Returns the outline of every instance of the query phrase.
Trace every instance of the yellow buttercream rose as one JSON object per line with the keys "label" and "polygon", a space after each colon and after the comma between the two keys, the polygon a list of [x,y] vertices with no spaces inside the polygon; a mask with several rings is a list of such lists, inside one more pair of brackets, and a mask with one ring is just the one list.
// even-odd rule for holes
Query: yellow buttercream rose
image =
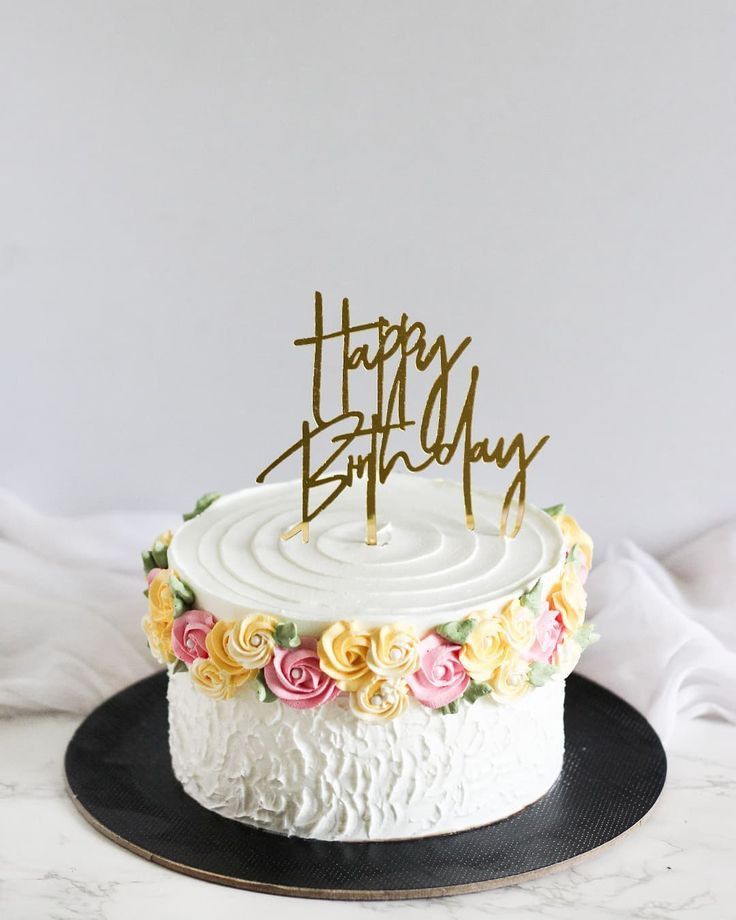
{"label": "yellow buttercream rose", "polygon": [[508,603],[498,615],[501,628],[509,646],[517,652],[523,653],[530,649],[536,639],[536,627],[534,613],[526,606],[522,606],[519,600],[515,599]]}
{"label": "yellow buttercream rose", "polygon": [[518,654],[510,653],[504,659],[489,682],[491,687],[491,694],[494,700],[504,703],[513,701],[526,693],[531,688],[528,680],[529,662]]}
{"label": "yellow buttercream rose", "polygon": [[506,639],[499,619],[495,617],[487,617],[479,621],[473,629],[459,654],[459,659],[471,678],[477,682],[488,681],[506,656]]}
{"label": "yellow buttercream rose", "polygon": [[402,714],[409,703],[408,686],[404,680],[391,681],[380,677],[374,677],[369,682],[365,684],[358,690],[350,694],[350,707],[355,716],[366,721],[382,722],[391,720]]}
{"label": "yellow buttercream rose", "polygon": [[235,622],[219,620],[205,638],[205,645],[211,661],[229,680],[235,687],[239,687],[256,676],[257,670],[244,668],[242,664],[231,654],[230,647],[233,631],[239,624]]}
{"label": "yellow buttercream rose", "polygon": [[174,600],[169,581],[169,570],[161,570],[151,581],[148,587],[148,596],[149,616],[154,622],[169,623],[173,622],[174,607]]}
{"label": "yellow buttercream rose", "polygon": [[150,652],[157,661],[162,664],[168,664],[174,661],[175,657],[171,647],[171,638],[173,619],[169,622],[153,619],[150,614],[143,617],[141,624],[147,639]]}
{"label": "yellow buttercream rose", "polygon": [[587,599],[586,594],[576,570],[574,566],[565,566],[559,582],[552,589],[549,599],[556,610],[560,613],[563,624],[568,632],[575,632],[584,621]]}
{"label": "yellow buttercream rose", "polygon": [[379,627],[373,630],[370,637],[370,643],[366,657],[367,664],[375,675],[391,680],[404,677],[415,672],[419,666],[419,640],[411,627],[405,627],[396,624]]}
{"label": "yellow buttercream rose", "polygon": [[593,542],[590,536],[582,529],[574,518],[567,514],[561,514],[555,518],[562,532],[568,552],[576,545],[585,559],[586,568],[589,572],[592,566],[593,550]]}
{"label": "yellow buttercream rose", "polygon": [[214,700],[222,700],[231,698],[239,686],[233,681],[228,673],[219,669],[212,659],[198,658],[193,661],[189,669],[190,676],[196,688]]}
{"label": "yellow buttercream rose", "polygon": [[264,667],[271,659],[275,643],[274,633],[278,622],[275,617],[259,614],[255,614],[247,617],[232,626],[227,641],[227,652],[233,659],[245,668],[258,670]]}
{"label": "yellow buttercream rose", "polygon": [[366,659],[371,643],[370,633],[357,629],[355,625],[345,621],[338,621],[324,631],[318,643],[318,651],[321,669],[334,679],[341,691],[355,692],[372,679],[372,673]]}
{"label": "yellow buttercream rose", "polygon": [[174,606],[173,596],[169,584],[169,570],[162,570],[151,580],[148,590],[148,614],[142,619],[141,624],[147,638],[150,651],[154,658],[162,664],[167,664],[175,660],[171,647],[171,635],[173,622]]}

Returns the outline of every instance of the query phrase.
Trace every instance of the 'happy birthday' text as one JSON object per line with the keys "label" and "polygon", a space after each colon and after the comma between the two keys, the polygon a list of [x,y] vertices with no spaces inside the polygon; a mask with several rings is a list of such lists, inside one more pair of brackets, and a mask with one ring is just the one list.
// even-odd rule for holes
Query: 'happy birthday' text
{"label": "'happy birthday' text", "polygon": [[[471,474],[472,464],[479,462],[495,464],[501,470],[514,463],[515,474],[505,494],[499,526],[500,534],[507,535],[510,509],[515,507],[510,537],[518,535],[525,508],[527,469],[550,436],[544,436],[527,452],[523,434],[517,434],[508,442],[501,436],[492,443],[488,438],[474,439],[473,418],[479,370],[475,364],[470,370],[469,383],[455,425],[448,423],[448,404],[451,373],[472,340],[467,336],[451,351],[442,335],[430,341],[423,323],[410,321],[405,313],[397,324],[382,316],[372,323],[351,325],[349,302],[343,299],[341,325],[333,331],[324,331],[322,296],[316,292],[314,335],[296,340],[294,345],[314,347],[312,387],[312,420],[303,420],[300,437],[256,477],[260,483],[287,458],[301,451],[302,471],[302,505],[300,522],[281,535],[287,540],[300,532],[305,543],[309,537],[309,524],[358,478],[366,481],[366,543],[373,545],[377,543],[376,496],[378,484],[384,484],[399,463],[409,472],[420,472],[433,464],[448,465],[458,454],[461,459],[465,516],[468,529],[474,529]],[[341,348],[341,413],[325,419],[321,400],[324,344],[335,340]],[[420,419],[408,419],[406,404],[408,371],[435,372]],[[358,369],[373,373],[375,381],[375,410],[368,414],[350,405],[350,374]],[[406,449],[391,450],[391,434],[418,425],[418,456],[410,456]],[[325,434],[331,444],[327,454],[313,469],[312,448],[314,439]],[[314,507],[310,507],[310,492],[319,487],[330,487],[328,494]],[[351,343],[351,337],[363,338],[375,332],[375,346]],[[343,469],[335,471],[339,460]]]}

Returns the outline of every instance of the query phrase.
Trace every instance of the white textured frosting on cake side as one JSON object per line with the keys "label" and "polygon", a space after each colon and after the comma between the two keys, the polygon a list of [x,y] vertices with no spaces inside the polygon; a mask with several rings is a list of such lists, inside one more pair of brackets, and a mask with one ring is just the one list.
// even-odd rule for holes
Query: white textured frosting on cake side
{"label": "white textured frosting on cake side", "polygon": [[250,692],[229,700],[215,701],[198,692],[186,674],[171,674],[169,684],[170,744],[174,771],[187,793],[201,804],[229,818],[279,833],[333,840],[380,840],[448,833],[489,823],[514,813],[542,796],[553,784],[561,768],[564,743],[563,720],[564,681],[553,681],[507,706],[482,700],[447,718],[417,704],[391,723],[373,724],[356,720],[343,697],[313,710],[296,710],[277,702],[265,706]]}
{"label": "white textured frosting on cake side", "polygon": [[284,542],[279,536],[298,520],[301,497],[300,481],[251,488],[221,498],[206,511],[179,529],[169,549],[169,563],[196,591],[199,606],[221,617],[241,616],[254,611],[267,611],[299,621],[302,632],[318,632],[323,625],[338,618],[358,619],[366,626],[410,620],[419,631],[477,610],[493,611],[541,579],[544,591],[551,586],[564,556],[563,538],[552,517],[527,504],[523,526],[515,539],[499,537],[502,496],[474,490],[475,531],[466,528],[461,487],[455,483],[397,474],[378,490],[378,546],[365,545],[365,490],[360,482],[344,492],[310,524],[310,540],[305,545],[298,536]]}

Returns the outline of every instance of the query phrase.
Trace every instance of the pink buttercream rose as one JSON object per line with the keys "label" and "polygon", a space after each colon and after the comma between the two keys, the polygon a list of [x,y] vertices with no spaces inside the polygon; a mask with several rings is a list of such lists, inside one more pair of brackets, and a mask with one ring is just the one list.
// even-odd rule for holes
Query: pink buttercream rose
{"label": "pink buttercream rose", "polygon": [[561,618],[556,610],[546,603],[536,620],[536,638],[527,655],[528,659],[543,663],[549,663],[558,645],[563,629]]}
{"label": "pink buttercream rose", "polygon": [[199,610],[190,610],[174,620],[171,637],[171,647],[176,657],[190,665],[196,658],[209,658],[205,643],[206,637],[216,623],[216,618],[210,613]]}
{"label": "pink buttercream rose", "polygon": [[340,692],[334,680],[321,670],[316,638],[304,637],[299,647],[291,649],[275,647],[271,661],[264,667],[264,678],[269,689],[288,706],[298,709],[314,708],[335,698]]}
{"label": "pink buttercream rose", "polygon": [[462,647],[452,643],[434,632],[423,639],[419,646],[420,664],[419,669],[407,677],[407,681],[414,696],[425,706],[436,709],[447,705],[460,697],[467,689],[470,679],[458,657]]}

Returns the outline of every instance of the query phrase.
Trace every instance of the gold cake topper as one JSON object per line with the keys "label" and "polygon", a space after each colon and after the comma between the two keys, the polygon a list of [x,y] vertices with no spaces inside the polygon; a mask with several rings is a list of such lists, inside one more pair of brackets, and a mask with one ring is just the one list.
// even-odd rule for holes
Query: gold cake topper
{"label": "gold cake topper", "polygon": [[[508,444],[500,436],[492,446],[488,438],[473,440],[472,425],[479,370],[477,364],[471,367],[469,383],[455,429],[448,433],[447,420],[450,374],[472,340],[468,336],[451,352],[442,334],[430,342],[423,322],[410,322],[405,312],[397,324],[382,316],[370,323],[352,325],[348,298],[342,300],[341,326],[333,331],[325,331],[321,293],[315,292],[314,335],[294,340],[295,346],[313,346],[312,419],[302,421],[301,436],[257,476],[259,484],[284,461],[301,450],[302,480],[301,521],[281,535],[286,541],[300,532],[305,543],[309,538],[309,524],[347,488],[353,485],[356,477],[366,481],[366,544],[377,544],[376,503],[377,484],[384,484],[400,460],[408,472],[420,472],[434,463],[445,466],[461,451],[463,492],[466,526],[472,531],[475,527],[472,499],[471,466],[478,462],[491,463],[504,470],[516,457],[516,473],[505,494],[499,525],[500,534],[506,537],[510,512],[515,503],[514,521],[509,536],[517,536],[524,517],[527,469],[549,438],[546,434],[527,452],[523,434],[517,433]],[[419,439],[423,458],[415,462],[403,448],[389,453],[390,434],[417,425],[417,420],[406,417],[407,379],[410,362],[419,373],[426,373],[433,365],[438,372],[431,385],[419,423]],[[335,340],[341,345],[341,413],[325,419],[322,410],[322,382],[324,345]],[[369,415],[350,404],[350,373],[361,369],[375,374],[375,408]],[[333,431],[329,455],[312,470],[312,442],[318,435]],[[315,508],[310,508],[310,491],[321,486],[333,486],[329,494]],[[360,452],[348,452],[344,471],[336,472],[332,465],[354,444],[362,443],[368,447]],[[373,333],[378,337],[373,351],[365,342],[351,348],[351,336]],[[388,363],[395,358],[396,364],[391,377]]]}

